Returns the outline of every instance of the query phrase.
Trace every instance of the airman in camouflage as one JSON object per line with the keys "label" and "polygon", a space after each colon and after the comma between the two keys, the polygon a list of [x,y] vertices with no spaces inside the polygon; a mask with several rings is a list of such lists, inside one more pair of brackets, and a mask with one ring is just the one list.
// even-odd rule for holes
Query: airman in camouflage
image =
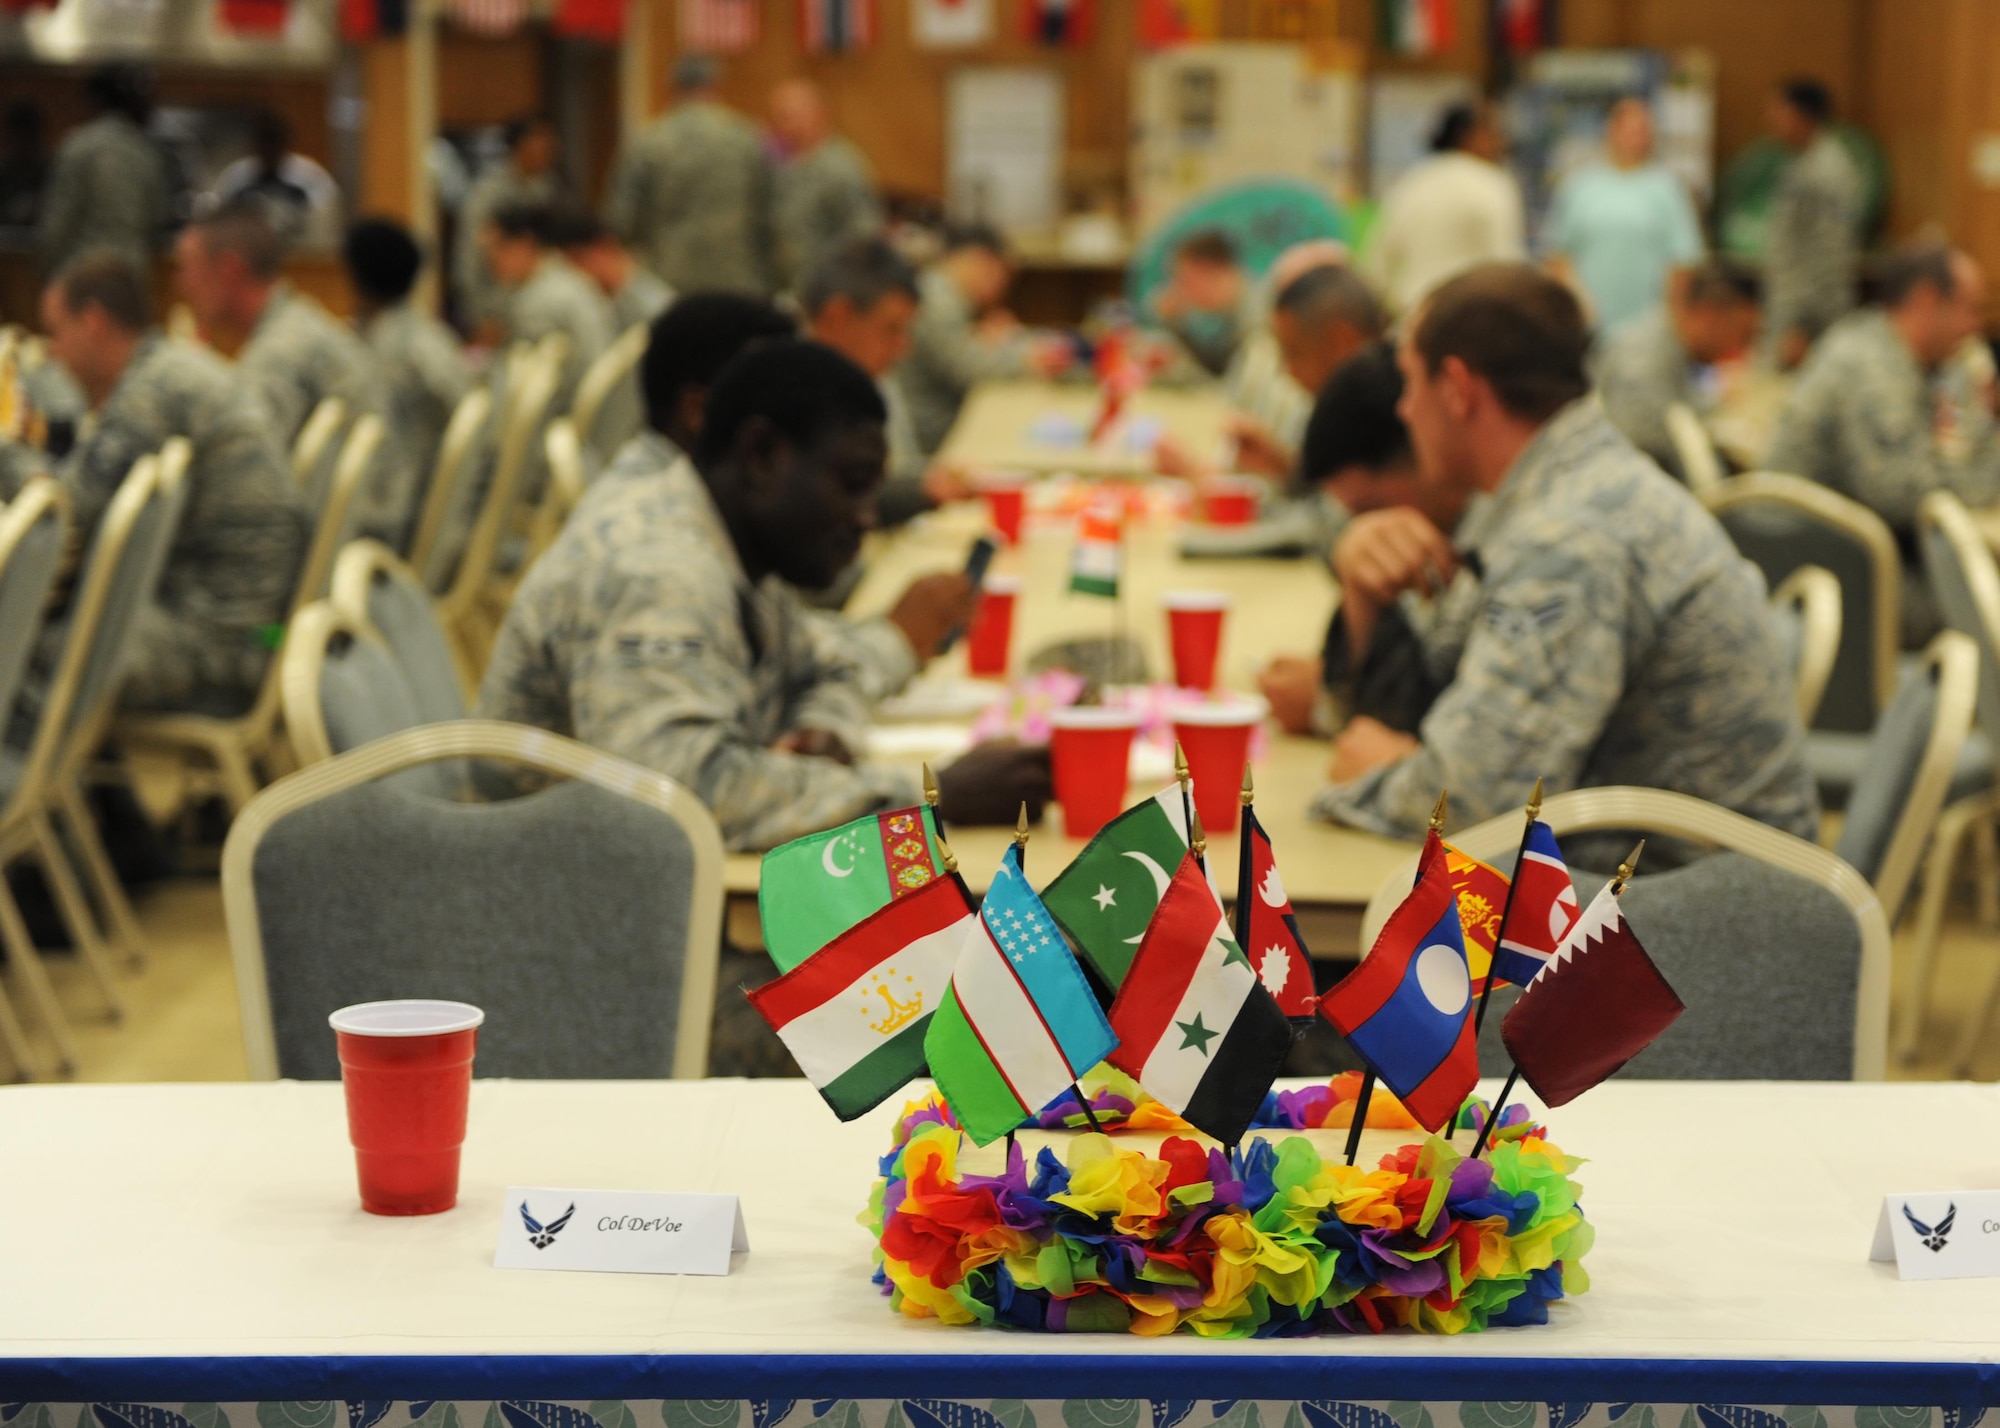
{"label": "airman in camouflage", "polygon": [[489,329],[504,319],[507,295],[488,268],[479,237],[492,216],[504,207],[549,205],[557,196],[557,135],[545,115],[516,118],[506,127],[507,156],[504,162],[484,173],[471,184],[459,209],[452,268],[461,316],[470,330]]}
{"label": "airman in camouflage", "polygon": [[91,96],[103,112],[66,136],[55,157],[36,237],[36,250],[44,275],[52,274],[69,260],[97,246],[111,246],[142,265],[148,264],[173,222],[172,185],[165,155],[144,129],[150,101],[142,72],[116,65],[95,73],[88,82]]}
{"label": "airman in camouflage", "polygon": [[795,289],[816,257],[848,241],[880,232],[884,214],[868,162],[856,145],[833,132],[822,94],[809,80],[791,79],[777,87],[771,98],[771,124],[774,140],[784,154],[775,167],[773,189],[777,274],[782,287]]}
{"label": "airman in camouflage", "polygon": [[1831,101],[1824,87],[1812,80],[1788,81],[1773,99],[1771,114],[1775,133],[1793,152],[1771,201],[1765,229],[1764,278],[1767,309],[1766,342],[1782,367],[1795,366],[1811,343],[1854,305],[1865,197],[1863,175],[1830,125]]}
{"label": "airman in camouflage", "polygon": [[567,259],[556,241],[558,216],[546,208],[511,207],[501,209],[489,222],[482,240],[489,267],[508,294],[505,321],[507,336],[515,342],[538,342],[553,335],[564,338],[563,365],[555,410],[566,410],[584,373],[616,339],[617,331],[611,303],[600,287]]}
{"label": "airman in camouflage", "polygon": [[921,297],[908,355],[897,370],[920,448],[928,456],[944,443],[966,397],[978,382],[1027,376],[1036,368],[1035,350],[1019,333],[989,324],[1012,279],[1002,239],[990,229],[974,226],[948,233],[946,253],[920,276]]}

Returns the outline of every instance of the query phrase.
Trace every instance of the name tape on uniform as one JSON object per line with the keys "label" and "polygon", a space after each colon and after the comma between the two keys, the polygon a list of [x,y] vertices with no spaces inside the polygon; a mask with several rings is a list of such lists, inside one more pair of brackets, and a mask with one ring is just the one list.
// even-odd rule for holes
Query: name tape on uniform
{"label": "name tape on uniform", "polygon": [[1879,1262],[1895,1260],[1901,1280],[2000,1277],[2000,1190],[1918,1194],[1893,1194],[1885,1197],[1878,1219],[1870,1259]]}
{"label": "name tape on uniform", "polygon": [[738,1199],[735,1195],[583,1190],[533,1187],[509,1187],[503,1208],[494,1263],[496,1268],[671,1274],[728,1275],[732,1252],[747,1252],[749,1245]]}

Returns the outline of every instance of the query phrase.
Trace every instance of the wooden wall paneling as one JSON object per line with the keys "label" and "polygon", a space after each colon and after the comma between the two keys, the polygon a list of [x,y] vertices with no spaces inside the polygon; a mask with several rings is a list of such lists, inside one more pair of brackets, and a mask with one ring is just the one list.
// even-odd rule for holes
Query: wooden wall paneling
{"label": "wooden wall paneling", "polygon": [[498,37],[481,36],[445,25],[438,32],[436,73],[438,121],[440,129],[453,130],[499,125],[520,114],[548,109],[550,99],[546,32],[541,26],[527,26],[510,35]]}

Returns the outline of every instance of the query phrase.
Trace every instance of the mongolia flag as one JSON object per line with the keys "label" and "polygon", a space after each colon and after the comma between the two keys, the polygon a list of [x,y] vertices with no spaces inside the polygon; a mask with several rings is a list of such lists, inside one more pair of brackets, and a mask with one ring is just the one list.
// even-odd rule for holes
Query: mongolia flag
{"label": "mongolia flag", "polygon": [[923,1041],[933,1078],[967,1134],[981,1145],[1002,1137],[1063,1092],[1111,1051],[1116,1041],[1084,974],[1052,918],[1025,879],[1018,845],[1008,849],[977,917],[965,930],[945,998]]}
{"label": "mongolia flag", "polygon": [[1492,973],[1504,981],[1526,987],[1541,970],[1579,918],[1579,904],[1563,858],[1550,827],[1538,820],[1530,828],[1516,872],[1517,891],[1507,918],[1506,936],[1496,945]]}
{"label": "mongolia flag", "polygon": [[941,877],[910,897],[892,901],[784,975],[746,994],[753,1007],[770,1023],[799,1065],[841,1119],[851,1120],[871,1109],[924,1071],[925,1034],[950,982],[957,954],[976,915],[959,880]]}
{"label": "mongolia flag", "polygon": [[1072,592],[1115,598],[1118,592],[1121,561],[1121,511],[1114,503],[1095,502],[1084,510],[1080,517],[1077,537],[1073,552],[1069,587]]}
{"label": "mongolia flag", "polygon": [[1624,921],[1617,894],[1607,885],[1502,1021],[1502,1039],[1524,1079],[1548,1108],[1560,1107],[1611,1076],[1666,1030],[1685,1008]]}
{"label": "mongolia flag", "polygon": [[1109,1061],[1199,1130],[1229,1145],[1249,1127],[1294,1041],[1291,1024],[1259,980],[1243,948],[1234,941],[1219,903],[1191,854],[1184,857],[1153,917],[1139,951],[1110,1011],[1111,1026],[1119,1042]]}
{"label": "mongolia flag", "polygon": [[1107,987],[1115,990],[1123,984],[1156,910],[1190,845],[1185,798],[1176,784],[1123,813],[1106,825],[1044,891],[1045,905]]}
{"label": "mongolia flag", "polygon": [[1269,838],[1256,817],[1252,806],[1243,809],[1243,833],[1250,852],[1251,880],[1237,895],[1245,901],[1248,915],[1241,925],[1247,930],[1247,950],[1254,961],[1259,980],[1288,1018],[1311,1018],[1315,1003],[1312,969],[1292,907],[1279,876]]}
{"label": "mongolia flag", "polygon": [[929,886],[943,875],[934,816],[925,808],[904,808],[864,817],[835,829],[787,842],[763,855],[758,898],[765,946],[781,972],[787,972],[888,903]]}
{"label": "mongolia flag", "polygon": [[1471,984],[1460,918],[1441,840],[1433,832],[1425,843],[1416,888],[1392,914],[1363,963],[1319,1000],[1319,1008],[1425,1129],[1436,1131],[1454,1116],[1477,1081],[1476,1043],[1470,1016]]}

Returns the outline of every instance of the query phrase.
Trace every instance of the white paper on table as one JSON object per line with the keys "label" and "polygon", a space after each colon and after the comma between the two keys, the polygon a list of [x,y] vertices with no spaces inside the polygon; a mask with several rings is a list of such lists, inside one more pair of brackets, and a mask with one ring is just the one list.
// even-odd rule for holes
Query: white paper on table
{"label": "white paper on table", "polygon": [[750,1249],[738,1197],[733,1195],[587,1190],[516,1186],[508,1188],[502,1207],[494,1266],[505,1269],[728,1275],[733,1254]]}

